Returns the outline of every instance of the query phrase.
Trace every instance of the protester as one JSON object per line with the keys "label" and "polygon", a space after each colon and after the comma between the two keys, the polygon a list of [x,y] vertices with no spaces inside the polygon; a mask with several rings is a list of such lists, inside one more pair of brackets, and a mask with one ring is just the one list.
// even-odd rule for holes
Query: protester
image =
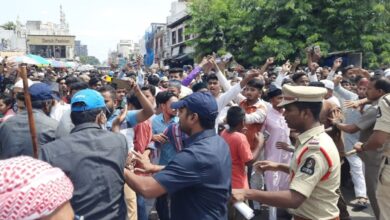
{"label": "protester", "polygon": [[[267,99],[272,106],[268,107],[267,116],[262,129],[264,134],[267,136],[264,148],[264,160],[266,160],[286,164],[290,164],[292,153],[283,149],[292,148],[290,138],[290,130],[283,115],[284,110],[283,107],[278,106],[283,100],[282,89],[271,83],[267,95]],[[268,191],[274,191],[287,190],[289,186],[289,175],[283,172],[272,172],[268,171],[264,173],[265,184]],[[270,220],[275,219],[292,217],[287,214],[286,210],[277,210],[273,207],[270,207],[269,212]]]}
{"label": "protester", "polygon": [[[252,151],[249,143],[246,137],[243,133],[245,128],[245,111],[241,108],[237,106],[233,106],[228,110],[226,119],[229,126],[229,129],[224,130],[221,134],[221,136],[229,145],[232,163],[232,189],[249,189],[249,185],[248,180],[245,169],[247,165],[251,165],[258,158],[264,143],[264,138],[260,132],[256,135],[255,143],[257,147]],[[244,219],[235,209],[231,203],[228,208],[229,212],[228,219]]]}
{"label": "protester", "polygon": [[[310,45],[306,51],[306,60],[298,57],[293,61],[269,58],[261,68],[257,68],[258,63],[254,62],[247,66],[240,65],[230,53],[204,55],[198,64],[157,58],[152,65],[145,65],[141,55],[127,59],[110,60],[110,70],[101,67],[85,70],[77,68],[61,68],[27,65],[28,86],[46,83],[51,90],[49,99],[33,103],[34,116],[39,112],[35,119],[39,147],[46,157],[55,162],[68,173],[72,173],[76,189],[71,204],[87,218],[112,219],[145,220],[158,213],[160,219],[209,218],[241,218],[231,202],[226,202],[229,194],[229,180],[233,188],[258,189],[266,191],[259,203],[246,200],[257,215],[265,206],[269,211],[269,220],[293,218],[286,210],[288,199],[283,200],[282,208],[277,209],[275,204],[262,204],[264,195],[277,195],[271,199],[280,201],[279,192],[296,194],[302,205],[291,213],[298,219],[307,216],[311,219],[331,219],[330,212],[335,215],[334,200],[340,196],[338,207],[340,219],[349,219],[346,205],[339,190],[343,186],[343,193],[350,193],[349,188],[354,188],[355,198],[350,202],[355,213],[372,205],[376,217],[380,215],[380,206],[372,198],[375,194],[376,173],[380,172],[381,155],[379,145],[372,151],[365,151],[354,154],[353,147],[358,140],[372,145],[369,135],[379,138],[375,142],[383,141],[383,133],[371,130],[376,122],[383,120],[382,112],[377,112],[377,101],[388,92],[385,81],[389,71],[387,63],[379,69],[370,70],[347,64],[356,62],[348,57],[323,57],[319,45]],[[16,63],[11,63],[4,59],[0,68],[0,116],[7,115],[0,120],[0,159],[33,153],[22,81],[19,76]],[[71,115],[85,113],[72,111],[71,100],[77,93],[88,88],[99,91],[105,103],[89,120],[91,126],[84,129],[82,125],[74,125]],[[317,128],[319,124],[323,125],[326,132],[336,145],[343,165],[341,187],[335,179],[339,169],[332,142],[321,145],[330,156],[332,165],[320,151],[309,150],[297,161],[303,147],[317,148],[315,141],[311,140],[306,144],[301,143],[303,137],[307,136],[304,131]],[[263,163],[279,163],[292,164],[291,170],[300,178],[319,175],[318,166],[325,169],[331,165],[331,172],[329,180],[318,181],[310,187],[289,172],[267,170],[263,172],[252,171],[252,162],[259,166]],[[318,122],[315,116],[320,103],[307,103],[302,108],[302,96],[310,98],[312,86],[327,88],[327,92],[323,100]],[[294,103],[278,106],[283,100],[282,85],[288,86],[289,91],[304,90],[283,98]],[[201,115],[214,107],[214,101],[217,107],[213,131],[205,121],[212,121],[214,115]],[[186,112],[195,105],[188,105],[192,92],[198,99],[194,114]],[[100,158],[87,165],[76,166],[77,160],[90,161],[82,158]],[[316,162],[312,175],[307,174],[313,161],[305,162],[307,154]],[[195,167],[194,163],[212,167],[207,172]],[[31,94],[33,99],[46,93],[32,89]],[[186,103],[181,110],[173,109],[171,103]],[[103,157],[112,162],[110,166],[96,161]],[[321,194],[317,191],[328,182],[332,184]],[[362,160],[367,155],[376,155],[364,164]],[[125,166],[135,173],[120,173]],[[49,116],[59,122],[51,124]],[[95,167],[95,173],[91,173],[90,164]],[[318,94],[323,88],[314,88]],[[210,176],[200,180],[202,174]],[[87,179],[94,184],[84,184]],[[151,197],[158,197],[156,204]],[[162,61],[169,66],[161,67]],[[217,134],[227,141],[226,145]],[[257,144],[263,139],[266,144]],[[54,156],[66,151],[63,156]],[[332,68],[325,66],[333,62]],[[93,135],[86,135],[93,131],[97,132]],[[109,150],[116,151],[107,156]],[[325,137],[321,130],[320,139]],[[226,163],[226,157],[233,161]],[[244,179],[242,172],[248,172]],[[125,175],[129,185],[124,183]],[[204,141],[208,146],[203,148]],[[237,153],[238,148],[244,150]],[[314,200],[321,197],[321,201]]]}
{"label": "protester", "polygon": [[[55,135],[56,139],[60,138],[61,137],[69,135],[71,131],[74,127],[74,123],[73,125],[70,115],[71,115],[71,109],[69,109],[63,113],[58,126],[56,130]],[[88,84],[87,84],[83,82],[76,82],[69,85],[70,92],[69,90],[68,98],[71,99],[78,91],[89,88],[88,87]]]}
{"label": "protester", "polygon": [[333,81],[325,79],[326,80],[322,80],[319,82],[322,82],[327,90],[327,94],[325,96],[325,100],[329,101],[336,105],[336,106],[341,107],[341,105],[339,99],[334,96],[333,95],[334,85]]}
{"label": "protester", "polygon": [[[0,158],[4,159],[22,155],[33,156],[33,147],[29,124],[27,111],[23,111],[10,118],[5,122],[0,124],[0,149]],[[37,83],[32,85],[29,89],[30,97],[31,95],[32,110],[34,118],[37,140],[39,146],[55,140],[55,132],[59,123],[47,115],[49,115],[54,102],[55,96],[52,92],[50,86],[44,83]]]}
{"label": "protester", "polygon": [[11,96],[3,94],[4,95],[0,95],[0,112],[2,115],[2,117],[0,119],[0,124],[4,122],[16,114],[13,109],[13,102],[14,102]]}
{"label": "protester", "polygon": [[126,208],[123,189],[124,181],[123,170],[125,167],[128,150],[127,144],[124,136],[120,134],[116,134],[102,129],[105,123],[106,119],[105,113],[106,107],[103,97],[97,91],[89,89],[85,89],[78,92],[72,97],[71,104],[71,118],[75,127],[69,135],[41,147],[40,152],[40,158],[54,166],[61,168],[64,172],[68,174],[74,185],[74,196],[71,200],[71,205],[77,214],[85,216],[86,219],[126,219]]}
{"label": "protester", "polygon": [[96,78],[91,78],[88,83],[90,88],[95,90],[99,90],[102,86],[102,81],[98,78],[94,77]]}
{"label": "protester", "polygon": [[[168,164],[174,157],[179,150],[175,148],[175,146],[169,142],[168,138],[166,135],[167,129],[169,125],[178,122],[177,111],[171,108],[171,103],[178,102],[178,97],[173,93],[168,91],[164,91],[159,93],[156,98],[157,99],[157,103],[161,108],[163,112],[153,118],[152,125],[153,134],[152,141],[154,142],[158,152],[159,158],[158,164],[164,166]],[[160,219],[170,219],[169,212],[169,199],[167,195],[163,195],[156,199],[156,209]]]}
{"label": "protester", "polygon": [[[368,207],[367,191],[366,187],[366,183],[363,171],[363,163],[361,159],[356,154],[346,155],[350,168],[352,179],[354,186],[354,190],[356,198],[355,209],[364,209]],[[345,101],[358,100],[358,95],[352,92],[347,89],[349,85],[343,84],[342,81],[340,86],[340,80],[344,77],[338,76],[334,78],[335,89],[334,90],[336,94],[340,97],[340,99]],[[352,108],[345,108],[343,103],[344,123],[349,124],[357,124],[362,115],[360,110]],[[345,152],[350,152],[353,148],[354,144],[359,140],[360,132],[356,132],[352,134],[347,132],[343,132]]]}
{"label": "protester", "polygon": [[186,96],[192,93],[191,89],[190,89],[184,85],[182,85],[183,75],[183,69],[177,68],[172,68],[174,69],[170,69],[169,72],[168,79],[171,80],[176,80],[180,82],[180,95],[179,95],[181,98]]}

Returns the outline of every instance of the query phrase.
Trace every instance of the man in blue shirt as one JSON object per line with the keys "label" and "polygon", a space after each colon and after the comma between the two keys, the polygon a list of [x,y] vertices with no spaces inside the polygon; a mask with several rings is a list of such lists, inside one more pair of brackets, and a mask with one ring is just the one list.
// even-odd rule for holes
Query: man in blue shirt
{"label": "man in blue shirt", "polygon": [[171,196],[171,220],[180,219],[193,220],[223,219],[227,218],[227,204],[231,191],[231,161],[229,148],[225,141],[217,135],[214,129],[215,124],[215,120],[218,114],[218,108],[214,97],[208,92],[196,92],[179,101],[172,104],[172,108],[179,110],[179,119],[180,129],[190,136],[185,142],[185,147],[164,167],[156,165],[152,165],[145,156],[136,153],[137,161],[141,163],[146,172],[158,172],[153,177],[147,176],[138,176],[128,170],[125,171],[125,175],[126,183],[137,192],[147,197],[157,197],[167,193]]}
{"label": "man in blue shirt", "polygon": [[160,156],[159,165],[167,165],[169,161],[171,161],[176,154],[177,150],[173,144],[169,142],[165,133],[166,130],[170,124],[177,123],[179,120],[176,109],[171,109],[171,104],[178,101],[178,97],[174,93],[167,91],[163,91],[158,94],[156,98],[157,104],[161,107],[162,113],[158,114],[153,118],[152,123],[153,136],[152,141],[154,141],[156,146],[160,152]]}
{"label": "man in blue shirt", "polygon": [[[153,136],[152,141],[154,141],[155,145],[158,150],[160,156],[158,165],[167,165],[174,157],[178,151],[174,145],[174,144],[170,142],[165,132],[170,124],[178,123],[177,110],[171,108],[171,104],[178,101],[178,97],[173,93],[169,91],[162,91],[156,97],[157,106],[158,104],[163,112],[159,114],[153,118],[152,123]],[[170,200],[166,194],[161,196],[156,199],[156,209],[159,216],[160,220],[170,219],[168,201]]]}

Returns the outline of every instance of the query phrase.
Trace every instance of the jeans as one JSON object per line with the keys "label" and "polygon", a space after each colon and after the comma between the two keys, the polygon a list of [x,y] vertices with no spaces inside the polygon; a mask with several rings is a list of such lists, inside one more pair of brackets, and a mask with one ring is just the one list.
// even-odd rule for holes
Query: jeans
{"label": "jeans", "polygon": [[148,220],[148,216],[146,212],[145,200],[143,196],[139,194],[135,195],[137,196],[137,208],[138,220]]}

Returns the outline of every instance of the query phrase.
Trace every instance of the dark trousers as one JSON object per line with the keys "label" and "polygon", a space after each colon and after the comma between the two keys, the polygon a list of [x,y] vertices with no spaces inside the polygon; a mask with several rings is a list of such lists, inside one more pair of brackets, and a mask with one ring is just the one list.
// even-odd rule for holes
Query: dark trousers
{"label": "dark trousers", "polygon": [[168,195],[169,194],[164,194],[156,199],[156,205],[155,203],[156,210],[160,220],[170,220],[170,214],[169,203],[170,199]]}
{"label": "dark trousers", "polygon": [[341,220],[349,220],[350,218],[350,217],[349,213],[347,209],[347,205],[341,193],[341,192],[340,188],[336,190],[336,192],[339,196],[339,199],[337,205],[339,209],[340,213],[339,215]]}
{"label": "dark trousers", "polygon": [[[250,186],[251,180],[253,167],[250,165],[248,166],[247,167],[247,177],[249,185],[249,188],[253,188]],[[253,209],[254,209],[254,204],[252,200],[249,200],[248,202],[250,207]]]}

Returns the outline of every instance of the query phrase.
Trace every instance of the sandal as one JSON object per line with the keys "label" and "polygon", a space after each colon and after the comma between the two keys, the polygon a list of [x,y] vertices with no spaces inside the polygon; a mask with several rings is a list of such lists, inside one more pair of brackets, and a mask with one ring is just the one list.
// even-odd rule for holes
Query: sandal
{"label": "sandal", "polygon": [[353,211],[356,211],[366,209],[368,206],[368,199],[364,197],[358,197],[357,200],[356,204],[354,204],[354,209],[357,209]]}

